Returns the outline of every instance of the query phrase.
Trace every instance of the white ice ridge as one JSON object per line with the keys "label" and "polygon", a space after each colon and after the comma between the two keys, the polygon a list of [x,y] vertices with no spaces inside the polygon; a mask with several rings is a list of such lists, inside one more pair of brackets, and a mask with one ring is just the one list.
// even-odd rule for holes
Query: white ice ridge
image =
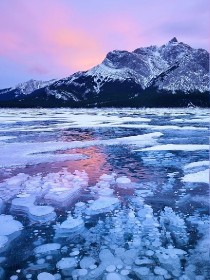
{"label": "white ice ridge", "polygon": [[197,167],[209,166],[210,164],[210,162],[208,161],[199,161],[197,162],[193,162],[188,164],[184,166],[184,169],[191,169]]}
{"label": "white ice ridge", "polygon": [[26,117],[24,113],[24,115],[19,114],[19,116],[7,116],[7,118],[1,117],[0,116],[1,121],[4,121],[4,123],[14,123],[22,121],[23,122],[40,122],[52,120],[62,120],[64,123],[69,124],[70,127],[93,127],[98,125],[111,126],[114,124],[121,124],[121,123],[133,121],[138,122],[150,122],[151,120],[152,119],[143,117],[135,116],[122,116],[118,115],[118,112],[114,112],[111,116],[110,114],[106,114],[106,112],[101,112],[97,114],[89,110],[89,114],[85,114],[87,113],[85,111],[77,110],[76,114],[69,113],[71,112],[67,110],[62,112],[62,110],[58,110],[60,114],[57,117],[56,113],[52,115],[48,113],[48,116],[38,115],[32,113],[31,117]]}
{"label": "white ice ridge", "polygon": [[18,138],[15,136],[0,136],[0,141],[10,140],[13,139]]}
{"label": "white ice ridge", "polygon": [[123,144],[131,145],[135,145],[141,147],[152,145],[157,143],[155,139],[163,135],[161,132],[156,132],[150,133],[141,135],[124,137],[105,140],[82,141],[62,142],[47,142],[25,143],[0,143],[1,154],[0,163],[0,167],[18,166],[25,165],[31,165],[45,162],[49,162],[71,160],[75,160],[84,159],[85,156],[78,154],[53,154],[53,152],[70,149],[79,148],[83,148],[93,146],[97,146],[104,145],[102,146],[117,145],[125,145]]}
{"label": "white ice ridge", "polygon": [[208,131],[208,127],[202,127],[188,126],[184,126],[166,125],[158,125],[142,124],[138,124],[135,123],[131,124],[122,124],[116,125],[116,127],[129,128],[138,128],[154,130],[187,130],[204,131]]}
{"label": "white ice ridge", "polygon": [[201,144],[166,144],[164,145],[159,145],[146,148],[141,149],[141,151],[173,151],[177,150],[184,151],[190,151],[205,150],[209,150],[209,145]]}
{"label": "white ice ridge", "polygon": [[[7,127],[2,127],[0,131],[53,131],[64,128],[98,127],[110,127],[124,125],[133,123],[134,127],[140,122],[149,122],[157,116],[159,117],[163,116],[176,117],[185,117],[182,119],[172,120],[172,121],[184,123],[189,121],[201,124],[209,123],[209,118],[205,117],[209,114],[209,111],[205,109],[195,109],[193,113],[186,107],[184,111],[179,109],[170,109],[170,113],[167,108],[144,108],[140,109],[128,108],[109,109],[68,109],[60,109],[25,109],[23,110],[19,109],[18,112],[13,109],[1,110],[0,119],[0,123],[7,124]],[[10,125],[21,121],[21,127],[15,127]],[[53,121],[53,124],[48,122]]]}
{"label": "white ice ridge", "polygon": [[[123,123],[115,123],[111,124],[103,123],[92,126],[88,126],[84,124],[80,127],[78,125],[74,125],[70,123],[58,123],[45,126],[38,125],[29,126],[25,125],[20,127],[13,127],[9,128],[10,133],[11,132],[26,132],[24,131],[31,132],[47,132],[45,131],[53,132],[59,130],[63,130],[71,128],[103,128],[103,127],[110,128],[110,127],[115,128],[134,128],[156,130],[179,130],[183,131],[187,130],[200,131],[208,131],[208,127],[206,126],[189,126],[167,125],[152,125],[143,123],[136,123],[134,118],[133,122],[131,121]],[[6,128],[0,128],[0,132],[4,132]]]}
{"label": "white ice ridge", "polygon": [[205,183],[209,184],[209,169],[208,169],[194,173],[191,173],[184,176],[182,179],[183,182],[200,183]]}
{"label": "white ice ridge", "polygon": [[210,122],[210,118],[208,117],[199,117],[201,118],[196,118],[180,119],[175,119],[171,120],[171,122],[175,122],[177,123],[181,122],[181,123],[185,122],[186,124],[186,122],[191,123],[204,123],[209,124]]}
{"label": "white ice ridge", "polygon": [[20,231],[23,229],[23,225],[18,221],[14,220],[14,219],[11,215],[7,215],[1,214],[0,217],[0,252],[4,251],[8,245],[9,245],[12,240],[20,235]]}

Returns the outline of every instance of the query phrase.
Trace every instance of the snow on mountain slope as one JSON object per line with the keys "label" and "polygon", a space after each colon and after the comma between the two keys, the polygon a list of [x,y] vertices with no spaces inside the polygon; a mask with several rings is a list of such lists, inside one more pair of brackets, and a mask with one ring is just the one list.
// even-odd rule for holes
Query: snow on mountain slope
{"label": "snow on mountain slope", "polygon": [[39,81],[31,79],[31,80],[19,84],[14,87],[9,88],[4,90],[0,90],[0,94],[2,94],[2,95],[8,92],[13,92],[15,93],[15,97],[17,97],[20,95],[26,95],[30,94],[36,90],[50,85],[56,81],[55,79],[48,81]]}
{"label": "snow on mountain slope", "polygon": [[[188,104],[193,104],[199,106],[208,106],[209,78],[209,54],[206,50],[200,49],[194,49],[185,43],[179,42],[174,38],[167,43],[159,47],[154,46],[139,48],[131,52],[123,50],[115,50],[108,53],[102,63],[87,71],[78,72],[66,78],[47,82],[40,82],[32,80],[28,82],[21,84],[14,88],[4,90],[0,90],[0,106],[2,106],[1,101],[13,100],[21,96],[18,104],[24,104],[24,106],[81,106],[91,105],[96,106],[100,104],[104,106],[111,106],[115,105],[124,106],[149,106],[151,101],[151,106],[161,106],[160,98],[168,97],[168,101],[162,106],[185,106]],[[133,104],[130,104],[130,100],[133,100]],[[4,103],[7,107],[9,103]]]}

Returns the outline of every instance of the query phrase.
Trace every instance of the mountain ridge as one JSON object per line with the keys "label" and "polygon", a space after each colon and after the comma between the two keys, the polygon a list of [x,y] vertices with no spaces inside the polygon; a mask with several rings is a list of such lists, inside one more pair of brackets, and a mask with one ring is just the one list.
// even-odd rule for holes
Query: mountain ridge
{"label": "mountain ridge", "polygon": [[25,85],[30,90],[24,92],[24,85],[20,90],[20,85],[14,88],[0,90],[0,107],[7,107],[82,107],[124,106],[147,107],[183,107],[192,104],[196,106],[209,107],[209,53],[203,49],[195,49],[184,43],[180,42],[174,37],[167,43],[159,47],[155,46],[144,47],[138,48],[131,52],[124,50],[115,50],[108,53],[102,63],[95,66],[89,70],[77,72],[68,77],[62,79],[45,82],[29,81],[29,86]]}

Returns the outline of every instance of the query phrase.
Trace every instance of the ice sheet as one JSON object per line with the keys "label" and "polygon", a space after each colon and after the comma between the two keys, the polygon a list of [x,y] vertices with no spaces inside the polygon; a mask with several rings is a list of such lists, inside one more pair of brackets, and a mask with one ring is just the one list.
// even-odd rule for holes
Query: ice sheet
{"label": "ice sheet", "polygon": [[155,139],[163,135],[163,134],[159,132],[150,133],[141,135],[110,139],[106,140],[81,141],[63,142],[47,142],[25,143],[0,143],[0,147],[2,155],[0,159],[0,167],[19,166],[32,165],[41,163],[46,162],[63,161],[72,160],[77,160],[84,159],[86,156],[79,154],[52,154],[53,152],[77,148],[83,148],[92,146],[96,146],[123,145],[136,145],[142,147],[150,145],[155,144]]}

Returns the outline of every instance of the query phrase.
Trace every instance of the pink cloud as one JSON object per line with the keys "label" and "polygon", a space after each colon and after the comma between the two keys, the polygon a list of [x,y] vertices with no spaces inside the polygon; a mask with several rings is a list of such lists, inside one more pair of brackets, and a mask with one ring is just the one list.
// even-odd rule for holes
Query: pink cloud
{"label": "pink cloud", "polygon": [[[0,51],[0,55],[26,65],[27,68],[31,68],[30,65],[35,65],[37,61],[37,66],[33,66],[32,69],[43,69],[43,65],[48,65],[49,69],[58,68],[61,73],[67,74],[73,71],[88,68],[101,61],[104,55],[103,49],[97,39],[84,31],[81,26],[74,23],[71,19],[71,11],[64,9],[66,8],[56,1],[44,0],[46,1],[37,0],[28,4],[23,0],[13,2],[13,7],[11,13],[4,13],[0,20],[0,36],[1,40]],[[3,8],[8,8],[5,4]],[[42,7],[42,12],[38,7]]]}
{"label": "pink cloud", "polygon": [[35,73],[45,78],[50,77],[60,77],[69,75],[73,72],[80,70],[86,70],[99,63],[103,60],[107,52],[116,49],[124,49],[133,50],[139,47],[154,44],[160,45],[165,43],[173,37],[177,36],[179,40],[183,41],[196,47],[201,47],[208,48],[209,31],[207,31],[208,15],[205,8],[209,0],[196,0],[186,1],[180,0],[174,1],[162,0],[158,1],[150,0],[114,0],[93,0],[89,1],[77,0],[0,0],[0,58],[8,61],[7,77],[11,71],[9,67],[15,64],[20,68],[25,69],[25,73]]}

